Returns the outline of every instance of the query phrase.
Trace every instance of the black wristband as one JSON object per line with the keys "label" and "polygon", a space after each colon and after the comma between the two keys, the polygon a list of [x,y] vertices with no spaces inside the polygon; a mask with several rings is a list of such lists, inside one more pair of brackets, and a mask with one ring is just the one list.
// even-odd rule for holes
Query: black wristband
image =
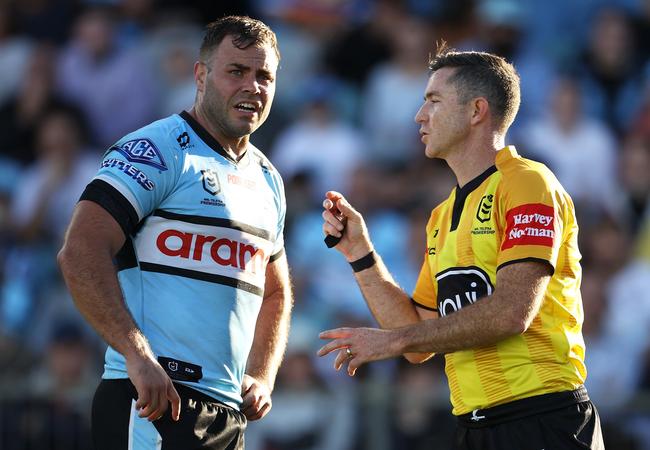
{"label": "black wristband", "polygon": [[355,273],[366,269],[371,267],[376,264],[376,261],[374,251],[370,251],[370,253],[359,259],[349,263]]}

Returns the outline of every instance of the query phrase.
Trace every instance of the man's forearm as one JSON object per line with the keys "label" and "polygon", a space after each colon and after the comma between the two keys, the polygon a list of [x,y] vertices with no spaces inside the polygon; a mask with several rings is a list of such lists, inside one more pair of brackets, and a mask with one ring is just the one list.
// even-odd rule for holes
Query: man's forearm
{"label": "man's forearm", "polygon": [[378,254],[375,253],[376,264],[369,268],[355,273],[355,277],[371,312],[381,327],[387,329],[397,328],[416,323],[420,321],[419,315],[409,297],[395,282]]}
{"label": "man's forearm", "polygon": [[428,320],[396,330],[405,352],[423,352],[448,353],[469,348],[476,348],[490,345],[517,334],[519,330],[514,327],[503,314],[499,314],[498,299],[498,294],[482,299],[477,303],[443,318]]}
{"label": "man's forearm", "polygon": [[109,251],[103,253],[92,247],[84,245],[82,241],[74,244],[66,244],[59,254],[58,259],[63,276],[75,303],[81,313],[109,345],[125,356],[134,353],[140,355],[152,354],[146,339],[139,329],[127,308],[124,302],[114,266]]}
{"label": "man's forearm", "polygon": [[508,338],[525,332],[539,313],[550,278],[550,267],[546,264],[532,261],[508,265],[497,273],[497,288],[493,295],[480,299],[475,303],[449,315],[433,321],[426,321],[413,326],[400,329],[396,337],[402,344],[406,351],[447,353],[465,349],[489,346]]}
{"label": "man's forearm", "polygon": [[265,298],[258,316],[255,332],[254,342],[249,355],[246,373],[260,381],[264,382],[269,389],[273,389],[278,369],[282,361],[288,338],[292,305],[292,296],[290,286],[286,287]]}

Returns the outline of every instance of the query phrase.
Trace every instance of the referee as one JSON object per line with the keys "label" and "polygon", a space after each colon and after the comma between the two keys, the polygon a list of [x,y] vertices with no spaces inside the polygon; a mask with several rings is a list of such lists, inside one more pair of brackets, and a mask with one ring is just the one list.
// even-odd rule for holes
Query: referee
{"label": "referee", "polygon": [[519,77],[513,66],[500,57],[488,53],[451,51],[442,46],[430,62],[431,75],[425,90],[424,103],[415,116],[427,157],[444,159],[455,174],[458,183],[446,200],[433,209],[426,230],[427,242],[421,271],[412,297],[399,288],[374,250],[362,216],[337,192],[329,191],[324,202],[324,233],[341,239],[336,247],[350,263],[367,304],[382,328],[343,328],[321,332],[321,338],[331,340],[318,351],[320,356],[336,351],[335,369],[346,364],[350,376],[364,363],[402,355],[415,364],[425,361],[437,353],[444,354],[453,410],[458,425],[453,449],[520,450],[604,449],[599,417],[583,385],[587,374],[584,362],[585,346],[582,334],[583,311],[580,290],[581,271],[577,224],[572,200],[549,169],[542,164],[520,157],[513,146],[505,146],[505,136],[516,115],[520,102]]}

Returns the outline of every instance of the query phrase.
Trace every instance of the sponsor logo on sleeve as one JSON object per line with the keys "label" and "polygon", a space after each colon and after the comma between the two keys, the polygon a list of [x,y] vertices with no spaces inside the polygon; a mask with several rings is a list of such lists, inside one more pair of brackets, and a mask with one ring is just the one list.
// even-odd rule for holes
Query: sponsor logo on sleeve
{"label": "sponsor logo on sleeve", "polygon": [[156,168],[161,171],[167,171],[167,166],[161,153],[150,139],[143,138],[141,139],[136,139],[125,142],[118,146],[111,147],[111,150],[115,150],[119,152],[131,162],[145,164]]}
{"label": "sponsor logo on sleeve", "polygon": [[501,250],[505,250],[513,247],[517,245],[536,245],[552,247],[555,236],[554,222],[555,216],[553,207],[547,205],[536,203],[538,204],[527,204],[516,207],[508,211],[506,215],[506,229],[504,238],[502,243]]}
{"label": "sponsor logo on sleeve", "polygon": [[438,308],[439,312],[442,317],[453,313],[465,307],[474,303],[481,298],[492,294],[493,287],[488,275],[480,267],[470,267],[450,268],[440,273],[436,276],[438,291]]}
{"label": "sponsor logo on sleeve", "polygon": [[148,178],[146,174],[133,165],[122,160],[113,158],[109,158],[102,161],[101,166],[103,168],[111,167],[112,168],[116,168],[129,176],[133,179],[143,188],[148,191],[152,191],[155,187],[154,182]]}

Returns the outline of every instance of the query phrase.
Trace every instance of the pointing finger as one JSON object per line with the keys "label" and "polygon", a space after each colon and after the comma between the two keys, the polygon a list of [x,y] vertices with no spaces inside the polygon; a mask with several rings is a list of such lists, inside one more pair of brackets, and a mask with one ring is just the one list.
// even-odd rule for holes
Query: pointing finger
{"label": "pointing finger", "polygon": [[349,345],[350,344],[340,340],[335,340],[331,342],[330,342],[322,347],[321,348],[317,353],[318,356],[324,356],[338,349],[348,347]]}
{"label": "pointing finger", "polygon": [[345,328],[341,328],[326,330],[320,333],[319,336],[320,339],[331,339],[346,338],[352,335],[351,331],[353,330],[351,328],[347,328],[343,327]]}

